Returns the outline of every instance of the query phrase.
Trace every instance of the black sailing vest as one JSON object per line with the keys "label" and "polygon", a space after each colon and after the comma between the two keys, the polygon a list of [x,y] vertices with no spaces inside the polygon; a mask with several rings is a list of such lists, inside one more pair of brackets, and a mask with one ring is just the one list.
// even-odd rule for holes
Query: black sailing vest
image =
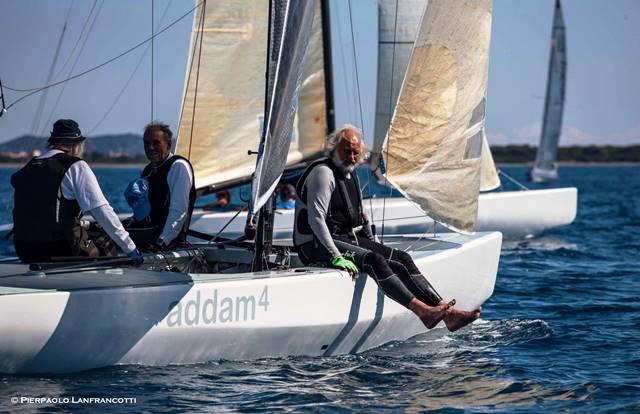
{"label": "black sailing vest", "polygon": [[62,195],[61,184],[66,172],[73,164],[81,159],[64,153],[60,153],[48,158],[42,159],[33,158],[21,169],[12,175],[11,183],[15,190],[13,215],[14,227],[14,242],[18,255],[23,261],[33,257],[46,258],[57,256],[70,256],[76,254],[74,247],[82,233],[80,222],[81,210],[76,200],[67,200]]}
{"label": "black sailing vest", "polygon": [[[307,197],[305,185],[306,180],[313,168],[319,165],[324,164],[330,167],[332,171],[336,185],[336,189],[332,194],[329,207],[325,221],[329,230],[332,235],[344,235],[351,234],[353,228],[363,225],[363,215],[362,200],[358,177],[354,170],[350,175],[352,179],[347,179],[328,158],[324,158],[313,163],[308,167],[298,181],[296,187],[297,193],[306,206],[307,204]],[[300,212],[300,216],[297,221],[298,231],[303,234],[309,234],[312,232],[308,222],[308,215],[307,208]]]}
{"label": "black sailing vest", "polygon": [[150,162],[143,170],[141,177],[147,179],[149,184],[150,221],[153,226],[157,226],[158,230],[156,238],[160,236],[169,213],[170,199],[170,193],[167,179],[169,171],[174,162],[178,160],[185,160],[189,166],[192,174],[192,185],[189,194],[189,202],[187,216],[184,227],[174,241],[179,242],[185,242],[196,197],[195,182],[195,178],[191,164],[186,158],[178,155],[174,155],[166,160],[156,169]]}

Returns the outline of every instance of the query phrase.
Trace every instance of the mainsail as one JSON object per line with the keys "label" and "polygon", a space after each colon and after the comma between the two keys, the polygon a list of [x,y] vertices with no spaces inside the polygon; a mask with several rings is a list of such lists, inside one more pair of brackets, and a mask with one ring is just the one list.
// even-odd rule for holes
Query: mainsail
{"label": "mainsail", "polygon": [[315,9],[313,1],[280,0],[273,1],[270,48],[268,70],[267,106],[265,110],[265,126],[252,183],[252,197],[249,209],[250,214],[258,211],[268,200],[278,183],[286,164],[292,135],[304,59],[311,31]]}
{"label": "mainsail", "polygon": [[[248,151],[258,151],[264,122],[266,49],[268,32],[269,0],[210,0],[203,3],[195,15],[185,85],[185,89],[176,147],[176,153],[189,158],[194,168],[196,189],[214,189],[226,184],[248,182],[257,165],[255,155],[248,155]],[[319,5],[314,0],[315,16],[304,66],[298,101],[304,104],[296,116],[287,164],[293,164],[321,151],[327,131],[322,22]]]}
{"label": "mainsail", "polygon": [[[418,31],[421,22],[422,12],[428,4],[428,0],[404,0],[399,2],[395,0],[382,0],[379,4],[379,32],[377,96],[373,152],[378,155],[381,150],[407,69]],[[483,140],[481,179],[480,191],[486,191],[493,190],[501,185],[485,134]],[[377,167],[378,159],[377,155],[373,160],[373,166]]]}
{"label": "mainsail", "polygon": [[474,231],[480,185],[481,156],[484,136],[485,104],[488,75],[488,62],[491,28],[491,0],[430,0],[423,15],[393,116],[382,150],[385,159],[387,178],[405,197],[415,202],[434,219],[455,230],[469,232]]}
{"label": "mainsail", "polygon": [[534,167],[531,173],[533,181],[549,181],[557,179],[557,171],[555,163],[562,124],[565,91],[567,62],[566,55],[566,48],[565,29],[560,0],[556,0],[553,25],[547,87],[541,137]]}

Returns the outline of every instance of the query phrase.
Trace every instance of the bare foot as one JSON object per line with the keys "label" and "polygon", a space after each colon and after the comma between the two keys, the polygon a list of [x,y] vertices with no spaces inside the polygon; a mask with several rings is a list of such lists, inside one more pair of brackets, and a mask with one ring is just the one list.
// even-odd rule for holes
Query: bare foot
{"label": "bare foot", "polygon": [[479,318],[481,311],[481,307],[471,311],[466,311],[453,308],[450,308],[446,313],[443,319],[449,331],[453,332],[463,327]]}
{"label": "bare foot", "polygon": [[432,329],[444,318],[451,305],[452,304],[442,301],[436,306],[429,306],[415,298],[414,298],[409,305],[409,309],[413,311],[420,319],[427,329]]}

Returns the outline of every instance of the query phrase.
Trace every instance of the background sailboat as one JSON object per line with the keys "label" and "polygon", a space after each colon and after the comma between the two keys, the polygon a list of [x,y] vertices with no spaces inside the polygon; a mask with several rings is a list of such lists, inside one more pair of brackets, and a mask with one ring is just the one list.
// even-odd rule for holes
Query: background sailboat
{"label": "background sailboat", "polygon": [[560,0],[556,0],[555,4],[547,84],[542,130],[535,163],[531,171],[531,180],[535,182],[544,182],[553,181],[558,178],[557,167],[555,163],[562,126],[562,122],[565,94],[567,62],[565,27]]}

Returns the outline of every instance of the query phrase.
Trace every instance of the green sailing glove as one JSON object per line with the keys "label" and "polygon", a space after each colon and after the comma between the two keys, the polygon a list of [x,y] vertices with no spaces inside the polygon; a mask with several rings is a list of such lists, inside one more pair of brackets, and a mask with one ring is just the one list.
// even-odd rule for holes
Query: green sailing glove
{"label": "green sailing glove", "polygon": [[353,275],[358,275],[359,271],[356,265],[351,261],[342,256],[337,256],[331,260],[331,265],[336,268],[347,271]]}

